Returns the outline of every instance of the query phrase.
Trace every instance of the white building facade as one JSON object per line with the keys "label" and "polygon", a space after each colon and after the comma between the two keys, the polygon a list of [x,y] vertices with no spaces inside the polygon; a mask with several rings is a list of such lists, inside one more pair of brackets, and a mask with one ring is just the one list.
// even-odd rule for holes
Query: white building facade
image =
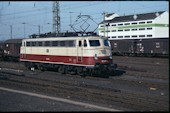
{"label": "white building facade", "polygon": [[112,13],[114,14],[109,14],[105,16],[105,20],[99,24],[98,28],[99,36],[104,36],[109,38],[109,40],[113,40],[132,39],[142,39],[161,38],[169,38],[169,13],[165,11],[161,11],[159,12],[147,13],[143,14],[139,14],[123,16],[119,16],[118,14]]}

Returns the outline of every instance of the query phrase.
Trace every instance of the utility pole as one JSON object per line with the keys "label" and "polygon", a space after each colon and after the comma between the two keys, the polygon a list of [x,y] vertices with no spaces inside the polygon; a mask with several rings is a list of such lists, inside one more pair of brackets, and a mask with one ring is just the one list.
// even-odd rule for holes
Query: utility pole
{"label": "utility pole", "polygon": [[103,18],[104,17],[103,21],[104,20],[103,22],[104,26],[104,38],[105,36],[105,19],[106,13],[104,11],[103,16],[104,14]]}
{"label": "utility pole", "polygon": [[71,13],[72,13],[74,12],[69,12],[70,14],[70,33],[71,31],[72,19]]}
{"label": "utility pole", "polygon": [[38,26],[39,36],[40,34],[40,25],[38,25]]}
{"label": "utility pole", "polygon": [[24,39],[25,37],[25,24],[27,23],[23,22],[22,24],[24,24]]}
{"label": "utility pole", "polygon": [[107,23],[107,39],[108,37],[108,26],[111,24]]}
{"label": "utility pole", "polygon": [[11,36],[10,36],[12,40],[12,25],[10,25],[10,32]]}
{"label": "utility pole", "polygon": [[60,32],[60,14],[59,5],[59,1],[54,1],[53,4],[53,33],[55,33],[59,34]]}

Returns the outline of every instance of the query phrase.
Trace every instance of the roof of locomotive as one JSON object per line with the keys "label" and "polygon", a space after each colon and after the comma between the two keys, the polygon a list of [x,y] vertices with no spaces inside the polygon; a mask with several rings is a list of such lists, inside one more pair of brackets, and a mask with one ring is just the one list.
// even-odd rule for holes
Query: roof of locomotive
{"label": "roof of locomotive", "polygon": [[71,40],[84,39],[88,39],[86,38],[91,39],[95,39],[102,38],[104,37],[96,36],[89,36],[83,37],[79,36],[81,37],[55,37],[41,38],[30,38],[22,40],[24,41],[42,41],[55,40]]}

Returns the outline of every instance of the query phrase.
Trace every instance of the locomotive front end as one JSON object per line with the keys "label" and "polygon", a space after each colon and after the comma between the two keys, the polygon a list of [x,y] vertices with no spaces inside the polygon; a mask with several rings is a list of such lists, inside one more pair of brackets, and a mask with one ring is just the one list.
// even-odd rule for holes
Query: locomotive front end
{"label": "locomotive front end", "polygon": [[94,66],[90,73],[94,76],[107,77],[115,75],[115,71],[117,67],[117,64],[113,64],[112,54],[111,49],[111,45],[108,39],[106,38],[101,38],[99,39],[92,39],[90,40],[89,38],[90,51],[93,56],[93,60],[90,62],[95,65]]}

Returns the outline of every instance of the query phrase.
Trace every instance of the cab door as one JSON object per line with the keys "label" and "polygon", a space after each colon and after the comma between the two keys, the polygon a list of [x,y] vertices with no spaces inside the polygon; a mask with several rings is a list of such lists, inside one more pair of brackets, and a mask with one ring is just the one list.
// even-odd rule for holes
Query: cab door
{"label": "cab door", "polygon": [[24,50],[23,48],[24,59],[26,59],[26,42],[24,42]]}
{"label": "cab door", "polygon": [[77,49],[77,63],[82,63],[83,61],[83,40],[78,40]]}
{"label": "cab door", "polygon": [[20,48],[20,53],[22,56],[21,57],[22,59],[26,59],[26,42],[24,42],[26,41],[22,42],[22,46]]}

